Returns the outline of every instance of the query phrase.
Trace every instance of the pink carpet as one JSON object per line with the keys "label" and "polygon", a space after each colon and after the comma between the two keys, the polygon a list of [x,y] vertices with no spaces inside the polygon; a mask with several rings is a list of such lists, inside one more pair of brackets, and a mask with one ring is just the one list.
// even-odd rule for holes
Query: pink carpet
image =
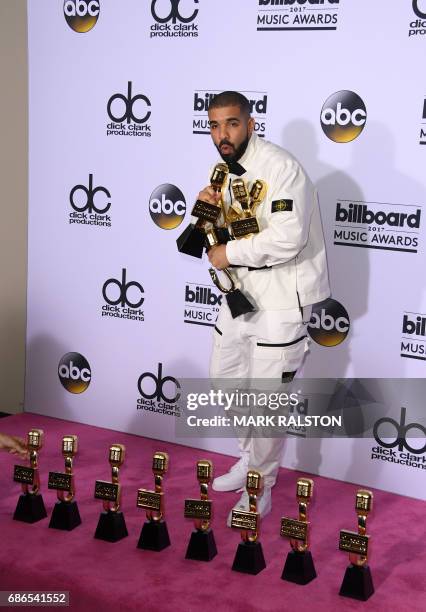
{"label": "pink carpet", "polygon": [[[66,434],[78,434],[80,450],[75,462],[78,503],[83,524],[70,533],[48,529],[48,518],[32,525],[11,520],[21,488],[12,481],[13,465],[20,461],[4,453],[0,453],[0,511],[1,533],[0,560],[0,590],[70,590],[71,609],[85,611],[101,606],[105,609],[168,612],[192,611],[249,612],[296,610],[395,610],[426,611],[426,527],[424,502],[374,490],[375,511],[367,527],[372,538],[373,552],[370,562],[376,592],[366,603],[341,598],[338,593],[348,560],[347,555],[336,550],[340,528],[355,529],[356,517],[353,509],[356,486],[314,476],[317,501],[311,506],[312,550],[318,577],[305,587],[282,581],[280,577],[289,546],[279,535],[281,515],[296,516],[295,481],[300,473],[283,469],[273,493],[273,510],[262,523],[261,540],[267,566],[257,577],[230,571],[240,535],[224,525],[230,506],[239,498],[233,493],[211,493],[215,508],[214,529],[218,553],[211,563],[184,560],[184,556],[193,523],[183,518],[183,499],[199,495],[194,473],[196,459],[207,458],[213,461],[216,475],[224,471],[235,461],[230,457],[98,428],[27,413],[0,419],[0,428],[3,432],[25,436],[30,428],[37,427],[45,430],[45,446],[40,457],[43,498],[49,517],[57,495],[46,488],[48,470],[63,471],[63,461],[59,451],[61,437]],[[135,506],[138,487],[153,488],[151,467],[152,453],[164,449],[170,456],[170,469],[165,479],[167,522],[172,545],[160,553],[138,550],[136,546],[145,514]],[[129,536],[115,544],[93,539],[102,503],[93,499],[95,479],[109,479],[108,448],[111,443],[125,443],[128,456],[122,469],[123,505]]]}

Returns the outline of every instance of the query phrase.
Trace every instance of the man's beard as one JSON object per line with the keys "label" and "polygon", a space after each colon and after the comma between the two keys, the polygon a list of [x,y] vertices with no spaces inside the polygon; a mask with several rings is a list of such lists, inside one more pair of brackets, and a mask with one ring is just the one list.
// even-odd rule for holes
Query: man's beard
{"label": "man's beard", "polygon": [[250,138],[247,132],[246,139],[235,149],[233,153],[229,154],[224,154],[220,152],[220,147],[225,144],[233,147],[232,143],[225,139],[221,140],[219,144],[215,147],[218,149],[219,153],[222,158],[226,163],[235,162],[239,160],[244,154],[247,148]]}

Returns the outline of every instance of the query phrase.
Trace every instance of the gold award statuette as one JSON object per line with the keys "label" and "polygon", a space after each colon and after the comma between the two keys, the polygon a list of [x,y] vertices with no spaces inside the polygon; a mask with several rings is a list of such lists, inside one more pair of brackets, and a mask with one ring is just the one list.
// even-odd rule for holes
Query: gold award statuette
{"label": "gold award statuette", "polygon": [[258,179],[253,184],[250,193],[244,180],[240,178],[232,180],[232,190],[235,200],[239,203],[238,209],[235,204],[232,204],[228,212],[228,218],[233,236],[237,239],[246,238],[260,231],[259,225],[255,215],[257,206],[262,202],[265,197],[267,188],[265,182]]}
{"label": "gold award statuette", "polygon": [[29,458],[30,466],[14,465],[14,481],[20,483],[22,488],[22,494],[19,499],[14,515],[14,520],[20,520],[24,522],[33,523],[47,516],[42,497],[40,493],[40,480],[38,462],[38,454],[43,447],[44,433],[42,429],[31,429],[27,435],[27,446],[29,453]]}
{"label": "gold award statuette", "polygon": [[94,497],[103,501],[103,506],[104,512],[101,513],[94,538],[115,542],[127,536],[128,534],[123,514],[120,510],[121,498],[121,486],[119,482],[119,471],[124,462],[125,456],[125,446],[121,444],[112,444],[109,450],[109,461],[111,468],[111,482],[102,480],[96,481]]}
{"label": "gold award statuette", "polygon": [[316,572],[311,554],[309,550],[309,524],[307,517],[308,505],[312,498],[314,484],[312,480],[305,478],[298,478],[296,485],[296,498],[298,502],[299,510],[299,519],[294,519],[286,517],[282,517],[280,535],[285,538],[289,539],[292,550],[288,555],[281,578],[285,580],[299,584],[306,584],[316,577]]}
{"label": "gold award statuette", "polygon": [[255,575],[263,570],[266,566],[261,545],[258,540],[260,523],[260,516],[257,510],[257,499],[262,495],[263,489],[263,476],[258,472],[250,469],[247,474],[246,487],[249,500],[249,511],[232,510],[231,527],[237,529],[241,529],[241,537],[242,541],[239,545],[235,556],[232,568],[232,570]]}
{"label": "gold award statuette", "polygon": [[346,570],[339,594],[345,596],[365,601],[374,593],[374,588],[370,569],[367,564],[369,551],[369,540],[370,536],[366,534],[367,518],[372,510],[373,504],[373,492],[361,489],[356,492],[355,509],[357,515],[358,531],[340,530],[339,550],[349,553],[350,564]]}
{"label": "gold award statuette", "polygon": [[137,547],[144,549],[160,551],[170,545],[170,540],[166,523],[163,519],[165,514],[164,505],[163,478],[168,469],[169,463],[169,458],[167,453],[163,452],[157,452],[153,454],[152,469],[154,477],[155,490],[138,489],[137,500],[137,507],[145,509],[147,520],[143,526]]}
{"label": "gold award statuette", "polygon": [[185,558],[204,561],[210,561],[217,553],[216,545],[213,533],[210,526],[212,515],[212,502],[208,498],[208,488],[213,476],[213,466],[211,461],[207,460],[201,460],[197,462],[197,477],[200,487],[200,499],[185,499],[184,517],[194,519],[195,531],[192,532],[191,537],[186,553]]}
{"label": "gold award statuette", "polygon": [[81,523],[81,520],[76,501],[74,500],[75,494],[75,486],[73,468],[73,460],[77,453],[78,447],[78,439],[76,435],[63,436],[61,448],[65,463],[65,472],[49,472],[48,487],[57,491],[58,502],[55,504],[50,522],[49,527],[66,530],[72,530]]}

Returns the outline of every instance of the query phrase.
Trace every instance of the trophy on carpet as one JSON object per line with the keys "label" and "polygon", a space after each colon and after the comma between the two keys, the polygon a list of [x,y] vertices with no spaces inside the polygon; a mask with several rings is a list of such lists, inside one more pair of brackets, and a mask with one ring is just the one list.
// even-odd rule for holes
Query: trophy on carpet
{"label": "trophy on carpet", "polygon": [[257,510],[257,498],[261,496],[263,487],[263,476],[257,471],[249,470],[247,474],[246,488],[249,496],[249,511],[241,511],[233,509],[232,513],[231,528],[240,529],[242,541],[238,546],[234,560],[232,570],[255,575],[264,569],[266,565],[261,544],[258,540],[260,516]]}
{"label": "trophy on carpet", "polygon": [[[222,203],[213,204],[199,200],[197,200],[190,215],[197,217],[196,224],[191,223],[177,239],[177,244],[179,252],[200,258],[202,257],[204,247],[206,246],[206,234],[205,227],[207,223],[215,223],[221,214],[222,210]],[[214,167],[210,180],[211,186],[216,193],[222,192],[228,176],[228,169],[227,165],[223,163],[219,163]]]}
{"label": "trophy on carpet", "polygon": [[164,474],[167,472],[169,460],[168,454],[163,452],[156,452],[153,456],[152,469],[154,476],[155,490],[138,489],[137,502],[137,507],[145,509],[147,520],[143,525],[137,547],[143,549],[158,551],[162,550],[170,545],[170,540],[166,523],[164,520],[164,503],[163,480]]}
{"label": "trophy on carpet", "polygon": [[370,536],[366,534],[366,526],[367,518],[372,509],[373,501],[373,492],[366,490],[358,490],[356,494],[356,499],[355,508],[358,520],[358,532],[340,530],[339,549],[349,553],[350,564],[347,568],[345,574],[339,593],[340,595],[353,598],[359,600],[366,601],[374,592],[374,588],[370,569],[367,563],[368,559],[369,539]]}
{"label": "trophy on carpet", "polygon": [[204,561],[210,561],[217,555],[217,550],[213,532],[210,527],[212,515],[212,501],[208,499],[208,488],[213,476],[213,466],[211,461],[207,460],[201,460],[197,462],[197,478],[200,485],[200,499],[185,499],[184,514],[185,518],[195,519],[195,529],[192,533],[187,549],[185,558],[190,559]]}
{"label": "trophy on carpet", "polygon": [[303,585],[307,584],[316,577],[316,573],[311,553],[309,550],[309,523],[307,519],[307,513],[308,505],[312,498],[314,482],[310,479],[300,477],[297,481],[296,496],[299,506],[299,519],[293,519],[282,516],[280,535],[285,538],[289,539],[292,550],[288,553],[281,578],[288,581]]}
{"label": "trophy on carpet", "polygon": [[94,537],[100,539],[111,542],[116,542],[129,535],[127,529],[123,513],[120,511],[121,495],[121,486],[119,483],[119,471],[124,461],[125,455],[125,446],[121,444],[113,444],[109,450],[109,461],[112,472],[111,482],[107,481],[96,481],[94,498],[103,500],[103,510],[100,515],[96,531]]}
{"label": "trophy on carpet", "polygon": [[65,462],[65,472],[49,472],[48,484],[48,488],[57,491],[57,496],[58,500],[55,504],[49,525],[49,527],[64,530],[70,531],[81,524],[81,520],[75,496],[75,486],[73,468],[73,461],[78,449],[78,439],[76,435],[63,436],[61,449]]}
{"label": "trophy on carpet", "polygon": [[40,480],[38,464],[38,454],[42,448],[44,435],[43,430],[37,429],[31,429],[27,435],[27,446],[29,453],[29,458],[30,466],[15,465],[13,480],[21,484],[23,491],[19,498],[13,519],[29,523],[34,523],[48,516],[47,515],[42,496],[40,493]]}

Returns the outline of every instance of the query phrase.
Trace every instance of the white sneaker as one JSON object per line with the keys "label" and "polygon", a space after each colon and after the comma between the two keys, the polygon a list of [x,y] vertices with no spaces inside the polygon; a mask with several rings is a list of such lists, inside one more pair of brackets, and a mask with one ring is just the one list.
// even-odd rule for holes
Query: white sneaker
{"label": "white sneaker", "polygon": [[[271,487],[265,487],[263,494],[257,501],[257,512],[260,513],[261,518],[267,515],[271,510]],[[247,491],[244,491],[239,501],[235,505],[233,509],[241,511],[249,511],[249,497]],[[227,526],[231,528],[232,514],[232,509],[228,516],[227,522]]]}
{"label": "white sneaker", "polygon": [[232,491],[245,487],[246,483],[249,458],[249,453],[244,453],[237,463],[234,464],[227,473],[214,479],[212,485],[213,490],[218,491]]}

